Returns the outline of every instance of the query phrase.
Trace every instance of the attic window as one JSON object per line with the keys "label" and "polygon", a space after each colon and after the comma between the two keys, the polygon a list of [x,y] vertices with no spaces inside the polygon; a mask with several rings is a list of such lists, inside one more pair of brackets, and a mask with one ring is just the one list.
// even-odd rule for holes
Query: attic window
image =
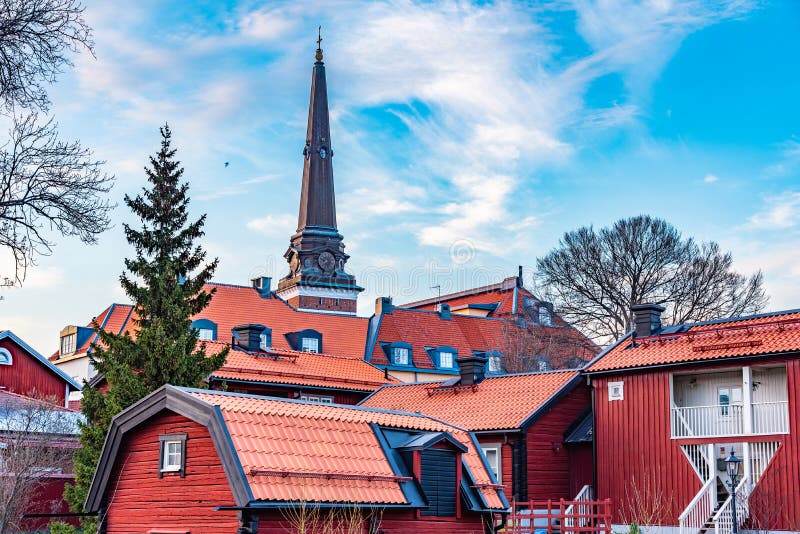
{"label": "attic window", "polygon": [[301,350],[304,352],[319,353],[319,339],[314,337],[301,337]]}
{"label": "attic window", "polygon": [[202,341],[210,341],[214,340],[214,331],[210,329],[202,328],[198,330],[198,339]]}
{"label": "attic window", "polygon": [[61,355],[70,354],[75,353],[76,343],[76,333],[66,335],[61,338]]}
{"label": "attic window", "polygon": [[410,349],[407,347],[396,346],[398,347],[392,347],[391,351],[392,353],[392,363],[396,365],[409,365],[410,361]]}
{"label": "attic window", "polygon": [[261,350],[268,350],[271,346],[271,331],[269,332],[265,331],[260,334],[260,342],[259,346]]}
{"label": "attic window", "polygon": [[12,365],[13,361],[12,355],[8,350],[4,348],[0,348],[0,365]]}
{"label": "attic window", "polygon": [[213,321],[206,319],[197,319],[191,323],[191,327],[198,330],[198,339],[202,341],[212,341],[217,339],[217,325]]}
{"label": "attic window", "polygon": [[502,373],[502,363],[501,356],[496,354],[489,356],[488,364],[488,371],[491,373]]}
{"label": "attic window", "polygon": [[185,477],[186,451],[186,446],[187,434],[165,434],[159,436],[159,443],[160,447],[159,456],[159,479],[166,473],[180,473],[180,477]]}
{"label": "attic window", "polygon": [[453,368],[455,359],[455,353],[450,351],[442,350],[438,352],[439,356],[439,367],[444,368]]}

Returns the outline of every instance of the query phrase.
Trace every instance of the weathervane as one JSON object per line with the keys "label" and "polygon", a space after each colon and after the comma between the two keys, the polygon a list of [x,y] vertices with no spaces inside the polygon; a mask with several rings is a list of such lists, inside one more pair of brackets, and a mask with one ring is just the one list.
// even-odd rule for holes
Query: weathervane
{"label": "weathervane", "polygon": [[318,47],[316,53],[316,60],[318,61],[322,61],[323,57],[321,46],[321,41],[323,40],[321,36],[321,26],[322,25],[318,26],[318,36],[317,43]]}

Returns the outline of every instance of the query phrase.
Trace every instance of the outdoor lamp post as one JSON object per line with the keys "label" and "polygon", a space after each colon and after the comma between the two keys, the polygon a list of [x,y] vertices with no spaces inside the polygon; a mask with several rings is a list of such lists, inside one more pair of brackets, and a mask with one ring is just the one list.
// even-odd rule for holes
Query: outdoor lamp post
{"label": "outdoor lamp post", "polygon": [[731,449],[731,455],[726,460],[726,467],[727,473],[730,478],[731,498],[733,530],[733,534],[739,534],[736,504],[736,486],[742,459],[735,456],[735,450]]}

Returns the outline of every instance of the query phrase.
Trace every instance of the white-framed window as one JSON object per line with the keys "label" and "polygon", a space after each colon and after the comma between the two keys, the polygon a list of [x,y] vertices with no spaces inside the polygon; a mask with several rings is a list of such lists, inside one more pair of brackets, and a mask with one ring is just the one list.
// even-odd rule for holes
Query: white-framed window
{"label": "white-framed window", "polygon": [[719,415],[725,417],[733,415],[737,413],[737,407],[741,407],[743,404],[742,391],[742,386],[724,386],[718,388],[718,393]]}
{"label": "white-framed window", "polygon": [[497,482],[502,483],[501,473],[502,465],[502,457],[501,453],[502,449],[502,444],[482,444],[481,447],[488,464],[494,475]]}
{"label": "white-framed window", "polygon": [[313,395],[301,394],[300,400],[318,402],[326,404],[333,404],[334,397],[330,396],[318,395]]}
{"label": "white-framed window", "polygon": [[0,365],[12,365],[13,361],[12,355],[11,355],[10,351],[4,348],[0,348]]}
{"label": "white-framed window", "polygon": [[310,337],[302,337],[301,340],[301,350],[305,352],[319,353],[319,339]]}
{"label": "white-framed window", "polygon": [[179,440],[168,440],[163,442],[163,453],[161,465],[161,472],[175,472],[181,470],[182,466],[183,441]]}
{"label": "white-framed window", "polygon": [[454,366],[455,355],[453,352],[445,351],[439,351],[439,366],[442,368],[453,368]]}
{"label": "white-framed window", "polygon": [[76,333],[66,335],[61,338],[61,355],[74,353],[76,348]]}
{"label": "white-framed window", "polygon": [[204,328],[200,328],[198,331],[198,339],[202,341],[214,341],[214,332],[212,329]]}
{"label": "white-framed window", "polygon": [[488,368],[489,372],[494,373],[498,373],[502,372],[502,361],[500,355],[490,355],[488,362]]}
{"label": "white-framed window", "polygon": [[271,336],[265,332],[260,334],[260,341],[259,346],[261,350],[267,350],[270,346],[271,340]]}
{"label": "white-framed window", "polygon": [[410,361],[410,349],[407,347],[392,347],[392,363],[399,365],[409,365]]}
{"label": "white-framed window", "polygon": [[617,382],[608,382],[608,389],[609,401],[624,400],[624,384],[621,380]]}

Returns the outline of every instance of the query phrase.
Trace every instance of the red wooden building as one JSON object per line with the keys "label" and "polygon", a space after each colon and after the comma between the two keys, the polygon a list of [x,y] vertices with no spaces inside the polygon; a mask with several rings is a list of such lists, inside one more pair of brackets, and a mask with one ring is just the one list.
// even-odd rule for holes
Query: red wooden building
{"label": "red wooden building", "polygon": [[[517,501],[549,499],[570,499],[576,496],[584,486],[592,483],[591,432],[588,440],[576,439],[568,445],[567,440],[585,421],[591,409],[590,391],[578,371],[560,371],[484,377],[485,357],[459,358],[460,377],[448,381],[384,386],[362,402],[362,406],[420,412],[474,432],[495,475],[507,494]],[[584,423],[583,436],[587,433]]]}
{"label": "red wooden building", "polygon": [[743,460],[742,475],[736,483],[737,521],[743,529],[799,531],[800,525],[800,311],[776,312],[762,315],[661,328],[659,306],[641,305],[634,308],[637,328],[599,356],[586,370],[593,388],[597,492],[600,499],[611,498],[616,504],[616,523],[630,522],[641,509],[659,501],[663,505],[654,522],[689,534],[715,528],[717,533],[732,532],[733,522],[730,482],[722,461],[733,452]]}
{"label": "red wooden building", "polygon": [[378,409],[259,397],[226,392],[177,388],[166,385],[114,418],[87,501],[86,509],[100,514],[102,532],[283,533],[305,520],[306,531],[324,532],[323,523],[345,521],[362,523],[365,532],[402,533],[488,533],[509,507],[502,490],[495,485],[473,434],[424,415]]}
{"label": "red wooden building", "polygon": [[0,389],[26,396],[49,401],[60,406],[66,406],[70,392],[82,389],[77,383],[12,332],[6,329],[0,333]]}

